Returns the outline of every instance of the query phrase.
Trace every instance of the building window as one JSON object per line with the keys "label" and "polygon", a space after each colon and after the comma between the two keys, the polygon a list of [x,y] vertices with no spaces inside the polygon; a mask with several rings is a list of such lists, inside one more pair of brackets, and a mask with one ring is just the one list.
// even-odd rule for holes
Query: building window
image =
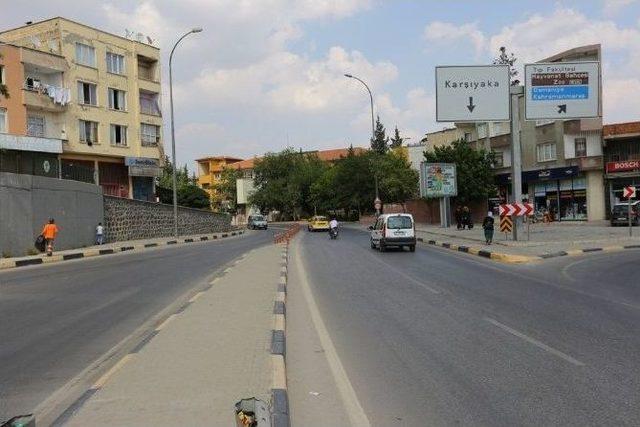
{"label": "building window", "polygon": [[91,121],[79,120],[79,140],[90,145],[98,142],[98,123]]}
{"label": "building window", "polygon": [[153,125],[151,124],[141,123],[141,138],[142,146],[157,146],[160,141],[160,126]]}
{"label": "building window", "polygon": [[469,142],[471,142],[471,133],[467,132],[465,132],[464,135],[464,141]]}
{"label": "building window", "polygon": [[92,67],[96,67],[96,63],[95,50],[94,48],[88,45],[80,43],[76,43],[76,62],[79,64]]}
{"label": "building window", "polygon": [[5,65],[0,65],[0,84],[5,84],[4,66]]}
{"label": "building window", "polygon": [[154,92],[140,91],[139,97],[140,107],[140,111],[144,114],[160,116],[161,114],[159,103],[159,94]]}
{"label": "building window", "polygon": [[118,74],[122,75],[125,74],[125,69],[124,56],[109,52],[107,52],[106,57],[107,66],[107,70],[109,73]]}
{"label": "building window", "polygon": [[0,108],[0,133],[6,133],[7,131],[7,110],[4,108]]}
{"label": "building window", "polygon": [[127,146],[127,126],[111,124],[110,129],[111,138],[110,139],[112,145],[121,146]]}
{"label": "building window", "polygon": [[89,83],[78,81],[78,100],[79,104],[97,106],[97,88],[96,84]]}
{"label": "building window", "polygon": [[542,162],[556,160],[556,143],[544,143],[546,144],[541,144],[537,146],[537,161]]}
{"label": "building window", "polygon": [[587,155],[586,142],[586,138],[575,138],[575,157],[586,157]]}
{"label": "building window", "polygon": [[108,90],[109,108],[120,111],[126,111],[126,92],[121,90],[110,88]]}
{"label": "building window", "polygon": [[504,165],[504,153],[501,151],[497,151],[493,152],[493,164],[495,168],[502,168]]}
{"label": "building window", "polygon": [[37,137],[45,137],[45,118],[42,116],[31,116],[31,115],[27,117],[27,135]]}
{"label": "building window", "polygon": [[157,60],[147,57],[140,55],[137,56],[138,68],[138,78],[151,81],[157,81]]}

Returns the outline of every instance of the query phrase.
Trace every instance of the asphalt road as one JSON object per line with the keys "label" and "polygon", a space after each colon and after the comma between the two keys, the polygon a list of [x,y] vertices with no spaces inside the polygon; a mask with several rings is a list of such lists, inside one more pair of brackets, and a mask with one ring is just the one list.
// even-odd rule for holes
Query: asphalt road
{"label": "asphalt road", "polygon": [[[640,284],[638,277],[639,251],[591,255],[581,258],[556,259],[530,266],[511,266],[420,244],[415,253],[371,251],[367,232],[345,229],[338,240],[329,240],[325,234],[303,233],[292,256],[300,256],[317,308],[361,408],[372,426],[428,426],[473,425],[499,426],[638,425],[640,418]],[[323,396],[316,391],[332,373],[316,360],[311,368],[295,357],[310,345],[302,338],[288,342],[289,377],[294,379],[290,391],[294,426],[297,414],[322,403]],[[288,312],[304,302],[294,294],[299,285],[292,277]],[[288,337],[309,336],[296,329],[288,320]],[[336,379],[337,386],[326,399],[339,399],[338,391],[346,389]],[[321,416],[309,425],[324,425]],[[318,347],[316,354],[329,351]],[[329,408],[336,402],[324,402]]]}
{"label": "asphalt road", "polygon": [[275,228],[265,232],[249,232],[245,236],[222,241],[195,243],[173,247],[156,248],[136,253],[128,253],[12,270],[0,273],[0,422],[18,413],[29,413],[55,391],[155,315],[191,289],[204,283],[217,269],[256,246],[271,243]]}

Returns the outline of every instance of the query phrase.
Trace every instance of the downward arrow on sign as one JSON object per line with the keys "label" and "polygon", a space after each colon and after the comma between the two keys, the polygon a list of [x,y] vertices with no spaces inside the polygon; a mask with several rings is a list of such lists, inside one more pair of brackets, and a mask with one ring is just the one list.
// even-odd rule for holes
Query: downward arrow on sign
{"label": "downward arrow on sign", "polygon": [[473,111],[476,105],[473,104],[473,97],[469,97],[469,105],[467,107],[470,112],[474,112]]}

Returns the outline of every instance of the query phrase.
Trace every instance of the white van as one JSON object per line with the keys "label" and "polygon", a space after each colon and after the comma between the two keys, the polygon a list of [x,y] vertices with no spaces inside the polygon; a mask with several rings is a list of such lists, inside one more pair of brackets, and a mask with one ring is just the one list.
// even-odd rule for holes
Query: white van
{"label": "white van", "polygon": [[396,214],[384,214],[379,216],[375,224],[369,227],[370,233],[370,243],[372,249],[379,249],[382,253],[389,247],[397,247],[401,249],[405,247],[409,247],[410,251],[414,252],[416,247],[415,226],[413,218],[411,214],[401,213]]}

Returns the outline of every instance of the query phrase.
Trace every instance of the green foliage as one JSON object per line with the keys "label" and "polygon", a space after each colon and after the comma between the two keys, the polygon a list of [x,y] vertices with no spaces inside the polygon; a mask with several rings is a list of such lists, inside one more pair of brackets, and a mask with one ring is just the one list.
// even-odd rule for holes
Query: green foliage
{"label": "green foliage", "polygon": [[511,83],[512,86],[519,85],[520,81],[516,79],[518,72],[514,65],[517,61],[517,57],[513,53],[507,54],[507,49],[503,46],[499,48],[499,55],[493,61],[493,65],[508,65]]}
{"label": "green foliage", "polygon": [[[194,175],[190,176],[186,165],[176,170],[177,192],[178,205],[191,208],[206,209],[210,209],[210,202],[208,193],[196,185],[196,179]],[[173,189],[172,179],[173,165],[166,155],[163,161],[162,175],[156,178],[156,191],[161,203],[169,204],[173,204]]]}
{"label": "green foliage", "polygon": [[371,141],[371,150],[379,154],[384,154],[388,151],[389,139],[386,135],[386,131],[384,126],[381,122],[379,116],[378,116],[376,120],[374,135],[374,137]]}
{"label": "green foliage", "polygon": [[254,181],[255,191],[250,197],[250,202],[256,205],[262,210],[276,210],[281,212],[284,217],[297,218],[301,216],[303,212],[313,212],[313,202],[311,194],[311,185],[321,177],[329,166],[319,160],[316,155],[297,152],[290,148],[278,153],[270,153],[256,163],[254,170]]}
{"label": "green foliage", "polygon": [[396,125],[394,133],[394,137],[391,138],[390,143],[390,148],[396,148],[402,146],[403,142],[404,142],[404,138],[401,137],[398,129]]}
{"label": "green foliage", "polygon": [[206,191],[194,184],[192,184],[179,188],[177,193],[178,199],[178,204],[181,206],[200,209],[210,209],[210,200],[209,195]]}
{"label": "green foliage", "polygon": [[434,151],[426,151],[424,155],[427,162],[432,162],[455,163],[457,172],[458,201],[465,202],[472,200],[481,200],[495,193],[496,189],[495,187],[492,166],[493,159],[491,154],[482,149],[476,150],[463,140],[453,142],[451,146],[442,146],[434,147]]}
{"label": "green foliage", "polygon": [[235,214],[237,209],[237,189],[236,180],[242,177],[242,172],[236,169],[230,167],[226,167],[222,170],[220,179],[218,183],[214,185],[214,188],[217,192],[217,197],[214,201],[214,210],[223,211],[233,214]]}
{"label": "green foliage", "polygon": [[418,190],[419,175],[417,171],[411,168],[409,161],[402,152],[390,151],[378,159],[377,163],[378,167],[377,171],[380,197],[386,203],[402,203],[417,196]]}

